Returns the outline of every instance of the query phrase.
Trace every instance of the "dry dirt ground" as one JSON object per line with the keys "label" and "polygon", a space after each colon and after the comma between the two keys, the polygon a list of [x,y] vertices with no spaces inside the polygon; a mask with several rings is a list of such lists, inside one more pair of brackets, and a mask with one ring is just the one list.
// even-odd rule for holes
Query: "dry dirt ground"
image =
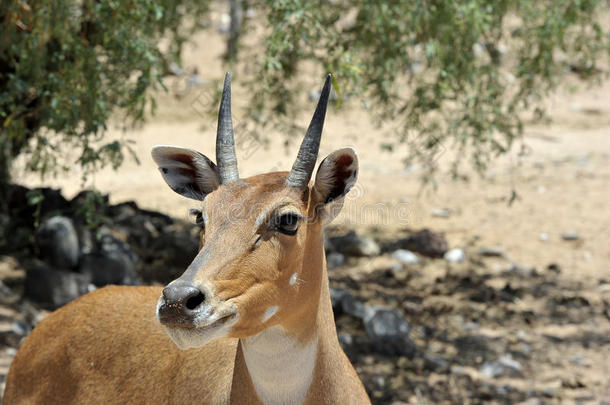
{"label": "dry dirt ground", "polygon": [[[409,270],[407,278],[384,285],[372,285],[366,281],[386,265],[385,258],[353,259],[330,275],[334,282],[365,299],[371,290],[383,290],[376,297],[382,303],[401,306],[409,319],[431,327],[450,341],[470,327],[472,336],[482,335],[503,347],[488,349],[498,354],[527,352],[520,360],[524,365],[524,377],[512,376],[493,380],[494,386],[506,386],[521,392],[541,392],[528,400],[532,403],[600,403],[610,397],[610,209],[610,82],[572,92],[560,90],[548,100],[551,124],[526,126],[524,141],[529,153],[499,158],[484,178],[474,177],[470,183],[454,182],[441,173],[437,190],[421,189],[417,168],[406,170],[401,163],[400,150],[392,155],[379,150],[381,133],[356,102],[339,111],[329,108],[321,149],[321,157],[342,146],[352,146],[358,151],[361,169],[358,185],[348,198],[345,209],[334,225],[387,240],[399,237],[408,229],[430,228],[445,235],[451,247],[465,248],[469,260],[465,264],[449,266],[442,261],[430,261]],[[90,184],[109,194],[112,202],[135,200],[140,206],[183,218],[194,204],[172,193],[160,177],[148,153],[154,144],[169,144],[195,148],[213,158],[214,154],[215,120],[199,115],[197,104],[206,90],[197,87],[180,99],[159,94],[160,112],[141,129],[124,133],[112,129],[112,136],[133,138],[141,165],[128,161],[117,173],[107,169],[97,173]],[[360,356],[356,368],[371,384],[370,391],[375,393],[375,384],[386,384],[373,396],[379,404],[393,401],[437,403],[486,402],[485,395],[473,398],[462,380],[487,381],[468,349],[477,342],[448,347],[439,342],[431,351],[464,360],[462,365],[451,363],[451,373],[428,372],[425,366],[405,359],[374,359]],[[281,133],[269,133],[269,144],[264,146],[247,142],[237,148],[241,176],[247,176],[276,169],[288,170],[296,153],[296,144],[286,151]],[[197,66],[202,74],[214,73],[214,80],[222,76],[220,36],[202,33],[186,53],[186,66]],[[17,168],[14,180],[27,186],[45,185],[62,188],[68,198],[81,188],[80,173],[72,172],[60,178],[41,181],[35,177],[22,175]],[[500,246],[506,254],[505,258],[481,258],[476,255],[476,246]],[[245,89],[234,83],[234,115],[238,121],[243,107],[239,100]],[[304,93],[300,125],[307,123],[314,106]],[[445,145],[446,151],[440,158],[441,166],[447,167],[452,145]],[[574,231],[580,237],[575,241],[562,240],[563,232]],[[451,210],[448,217],[432,216],[433,210],[441,208]],[[320,74],[307,81],[313,89],[321,84]],[[507,397],[508,403],[527,400],[527,396]],[[508,200],[513,189],[520,195],[509,207]],[[510,298],[504,299],[496,292],[505,290],[508,284]],[[447,391],[444,397],[432,394],[434,387]],[[359,288],[345,281],[347,277],[363,284]],[[487,288],[492,296],[473,297],[476,291],[484,294]],[[375,380],[376,374],[388,377],[383,381]],[[420,383],[431,389],[422,393]],[[424,337],[417,342],[425,346]]]}

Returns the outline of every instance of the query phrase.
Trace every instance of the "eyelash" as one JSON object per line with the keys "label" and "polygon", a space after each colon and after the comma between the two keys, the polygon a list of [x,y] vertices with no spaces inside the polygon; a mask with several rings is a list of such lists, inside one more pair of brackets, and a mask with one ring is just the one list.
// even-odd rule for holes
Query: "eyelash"
{"label": "eyelash", "polygon": [[271,224],[271,229],[286,235],[293,236],[297,233],[299,227],[299,223],[302,218],[301,216],[295,213],[287,213],[282,215],[274,217]]}

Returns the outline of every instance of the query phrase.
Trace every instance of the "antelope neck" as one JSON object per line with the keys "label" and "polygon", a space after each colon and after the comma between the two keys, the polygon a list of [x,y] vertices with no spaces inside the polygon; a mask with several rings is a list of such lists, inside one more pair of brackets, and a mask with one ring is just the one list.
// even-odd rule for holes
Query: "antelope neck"
{"label": "antelope neck", "polygon": [[302,403],[306,397],[313,378],[317,358],[318,336],[314,335],[309,341],[302,342],[286,334],[285,330],[280,326],[274,326],[254,336],[242,340],[242,350],[248,371],[257,394],[264,404]]}

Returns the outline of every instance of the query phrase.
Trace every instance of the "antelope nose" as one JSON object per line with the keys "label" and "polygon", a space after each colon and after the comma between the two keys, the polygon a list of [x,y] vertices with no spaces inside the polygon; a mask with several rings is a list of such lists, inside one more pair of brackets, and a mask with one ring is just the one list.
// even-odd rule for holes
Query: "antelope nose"
{"label": "antelope nose", "polygon": [[205,300],[205,295],[196,287],[187,283],[181,282],[172,282],[163,289],[162,299],[159,308],[159,320],[165,324],[179,324],[186,326],[193,321],[194,316]]}

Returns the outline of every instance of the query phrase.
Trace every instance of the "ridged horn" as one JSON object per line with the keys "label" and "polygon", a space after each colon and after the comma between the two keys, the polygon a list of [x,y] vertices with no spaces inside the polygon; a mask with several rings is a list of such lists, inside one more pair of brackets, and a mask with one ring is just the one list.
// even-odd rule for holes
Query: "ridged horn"
{"label": "ridged horn", "polygon": [[216,158],[221,184],[231,183],[239,178],[235,150],[234,135],[231,111],[231,88],[230,75],[227,71],[225,78],[218,118],[218,122],[216,144]]}
{"label": "ridged horn", "polygon": [[320,95],[320,97],[313,116],[299,150],[297,157],[287,178],[285,184],[290,187],[306,188],[311,178],[317,159],[327,106],[331,85],[331,75],[328,74]]}

